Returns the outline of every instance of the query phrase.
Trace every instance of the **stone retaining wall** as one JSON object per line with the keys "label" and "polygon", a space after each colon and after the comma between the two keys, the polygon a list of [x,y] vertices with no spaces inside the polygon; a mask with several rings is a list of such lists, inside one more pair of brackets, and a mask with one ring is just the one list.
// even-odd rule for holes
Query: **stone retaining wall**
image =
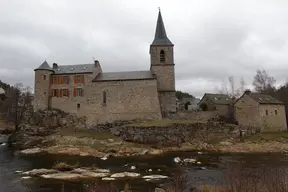
{"label": "stone retaining wall", "polygon": [[211,134],[221,134],[232,133],[235,129],[236,126],[226,124],[218,122],[210,122],[206,123],[182,124],[174,124],[170,126],[164,127],[159,126],[149,127],[137,127],[131,126],[115,127],[110,129],[112,134],[116,136],[120,136],[123,140],[128,141],[139,143],[148,144],[153,144],[174,145],[178,145],[192,138],[195,138],[199,132],[205,132]]}
{"label": "stone retaining wall", "polygon": [[173,119],[189,120],[202,121],[208,121],[208,120],[217,118],[218,114],[217,111],[184,111],[182,112],[178,112],[174,114],[171,115],[170,118]]}

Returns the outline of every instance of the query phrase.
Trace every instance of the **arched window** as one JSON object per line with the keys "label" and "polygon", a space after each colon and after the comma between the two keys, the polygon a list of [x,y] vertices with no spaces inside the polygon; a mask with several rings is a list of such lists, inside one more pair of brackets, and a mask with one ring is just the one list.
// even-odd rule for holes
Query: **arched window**
{"label": "arched window", "polygon": [[160,53],[160,62],[165,62],[165,54],[164,50],[161,50]]}

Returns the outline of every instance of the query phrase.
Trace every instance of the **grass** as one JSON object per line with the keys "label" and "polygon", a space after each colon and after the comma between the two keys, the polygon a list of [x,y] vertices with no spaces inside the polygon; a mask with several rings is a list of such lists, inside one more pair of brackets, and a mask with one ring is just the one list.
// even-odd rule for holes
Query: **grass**
{"label": "grass", "polygon": [[68,128],[64,128],[60,130],[60,136],[72,136],[78,138],[88,138],[100,140],[105,140],[109,139],[120,140],[119,138],[111,134],[102,132],[98,132],[94,130],[84,129],[78,129]]}
{"label": "grass", "polygon": [[187,120],[157,120],[153,121],[149,121],[145,122],[137,123],[128,124],[127,126],[132,126],[143,127],[147,127],[158,126],[162,127],[171,126],[173,124],[187,124],[202,123],[206,123],[203,121]]}
{"label": "grass", "polygon": [[282,131],[280,132],[263,132],[250,136],[246,137],[245,140],[246,141],[256,142],[261,141],[286,141],[284,140],[288,141],[288,132],[286,131]]}

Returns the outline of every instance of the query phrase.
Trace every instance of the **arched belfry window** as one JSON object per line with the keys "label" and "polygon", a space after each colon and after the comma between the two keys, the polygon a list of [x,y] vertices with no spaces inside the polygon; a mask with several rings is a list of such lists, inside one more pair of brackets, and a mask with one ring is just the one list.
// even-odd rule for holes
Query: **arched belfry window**
{"label": "arched belfry window", "polygon": [[161,50],[160,53],[160,62],[165,62],[165,54],[164,50]]}

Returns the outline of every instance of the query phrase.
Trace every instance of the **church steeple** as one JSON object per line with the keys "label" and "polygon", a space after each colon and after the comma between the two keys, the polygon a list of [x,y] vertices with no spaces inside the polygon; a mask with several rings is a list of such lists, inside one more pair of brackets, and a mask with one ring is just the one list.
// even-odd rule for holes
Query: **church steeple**
{"label": "church steeple", "polygon": [[173,45],[173,43],[171,42],[167,36],[164,24],[162,17],[160,7],[159,10],[157,22],[155,36],[153,41],[151,45]]}

